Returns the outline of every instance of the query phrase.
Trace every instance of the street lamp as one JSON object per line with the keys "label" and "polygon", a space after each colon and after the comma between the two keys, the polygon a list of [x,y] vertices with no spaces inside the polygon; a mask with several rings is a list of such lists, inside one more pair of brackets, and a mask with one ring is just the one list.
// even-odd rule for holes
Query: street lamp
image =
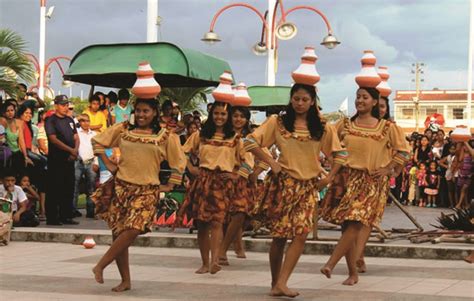
{"label": "street lamp", "polygon": [[415,75],[415,79],[411,80],[415,82],[416,88],[416,95],[417,96],[413,97],[413,101],[415,105],[415,129],[418,133],[419,129],[419,111],[420,91],[420,81],[421,83],[425,80],[421,78],[421,74],[424,74],[422,67],[426,66],[422,62],[412,63],[412,67],[414,67],[411,72]]}
{"label": "street lamp", "polygon": [[[26,55],[32,63],[35,69],[35,73],[37,80],[37,84],[29,88],[31,90],[37,87],[38,91],[38,95],[43,99],[39,94],[42,87],[44,97],[44,88],[51,90],[48,83],[44,82],[45,77],[46,78],[52,64],[54,63],[59,67],[62,77],[65,73],[64,69],[59,61],[71,61],[70,57],[63,56],[59,56],[50,58],[43,66],[43,71],[41,71],[41,66],[38,59],[31,53],[27,53]],[[41,86],[41,79],[43,79],[43,83]]]}
{"label": "street lamp", "polygon": [[46,0],[40,0],[40,35],[39,56],[39,63],[38,61],[39,69],[39,75],[38,94],[41,99],[45,98],[44,97],[44,90],[45,58],[45,35],[46,27],[45,29],[46,18],[50,19],[52,16],[54,10],[54,6],[50,7],[46,13]]}
{"label": "street lamp", "polygon": [[[201,40],[209,44],[213,44],[221,41],[220,37],[214,32],[214,27],[219,16],[228,9],[236,7],[243,7],[254,11],[261,20],[263,24],[262,35],[262,39],[252,47],[252,51],[257,55],[263,55],[267,54],[268,58],[267,69],[267,85],[271,86],[275,86],[275,68],[278,48],[277,39],[282,40],[289,40],[296,36],[298,30],[295,24],[286,21],[286,17],[291,13],[297,10],[309,10],[314,12],[322,18],[326,25],[328,34],[320,44],[330,49],[334,49],[340,43],[334,35],[328,20],[324,14],[319,10],[311,6],[296,6],[285,11],[283,4],[283,0],[268,0],[268,9],[263,16],[255,7],[246,3],[236,3],[225,6],[218,11],[214,16],[211,22],[210,29]],[[276,23],[276,16],[279,5],[280,9],[280,19]],[[266,34],[266,42],[263,41]]]}

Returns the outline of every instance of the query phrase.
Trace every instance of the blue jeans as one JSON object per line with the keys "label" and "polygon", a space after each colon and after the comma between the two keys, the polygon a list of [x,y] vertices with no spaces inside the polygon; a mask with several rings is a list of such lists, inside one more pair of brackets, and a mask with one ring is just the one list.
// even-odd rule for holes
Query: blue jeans
{"label": "blue jeans", "polygon": [[92,165],[93,167],[93,162],[86,164],[81,160],[75,160],[75,187],[74,192],[73,205],[74,209],[77,209],[77,205],[79,193],[79,185],[81,180],[83,176],[85,176],[86,182],[86,205],[87,215],[92,216],[94,215],[94,204],[90,198],[91,194],[95,191],[95,184],[96,174],[93,170]]}

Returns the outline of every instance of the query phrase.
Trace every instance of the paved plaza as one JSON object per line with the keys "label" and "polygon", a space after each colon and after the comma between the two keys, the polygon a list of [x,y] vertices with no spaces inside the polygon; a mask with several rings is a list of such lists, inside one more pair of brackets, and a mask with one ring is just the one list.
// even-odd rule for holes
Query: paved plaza
{"label": "paved plaza", "polygon": [[[247,253],[247,259],[237,259],[230,255],[231,265],[215,275],[198,275],[193,272],[200,264],[199,250],[193,249],[151,248],[131,247],[132,290],[121,294],[111,292],[110,288],[116,284],[120,278],[116,265],[111,265],[105,272],[105,285],[96,284],[90,270],[107,248],[106,246],[98,246],[93,249],[85,249],[79,245],[57,243],[13,242],[8,246],[1,248],[0,291],[0,300],[112,300],[153,300],[275,300],[265,294],[269,291],[270,275],[266,253]],[[328,257],[316,255],[303,255],[290,281],[290,287],[298,289],[301,295],[295,300],[474,300],[474,266],[461,261],[384,258],[367,258],[369,271],[360,277],[360,283],[353,287],[342,286],[346,271],[344,262],[337,266],[331,279],[326,279],[318,270]]]}

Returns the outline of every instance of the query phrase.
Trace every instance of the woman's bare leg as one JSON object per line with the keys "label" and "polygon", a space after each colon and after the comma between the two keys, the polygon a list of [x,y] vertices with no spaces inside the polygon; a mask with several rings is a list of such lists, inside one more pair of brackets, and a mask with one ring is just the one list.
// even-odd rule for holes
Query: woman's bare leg
{"label": "woman's bare leg", "polygon": [[344,226],[345,228],[335,248],[326,264],[320,270],[327,278],[331,278],[332,271],[342,257],[346,255],[351,247],[353,247],[354,243],[357,238],[361,224],[357,222],[349,222]]}
{"label": "woman's bare leg", "polygon": [[[210,246],[211,254],[211,258],[210,273],[213,274],[217,273],[221,270],[221,266],[219,264],[219,252],[220,246],[222,242],[223,237],[223,233],[222,224],[218,222],[212,222],[210,223],[211,231]],[[226,230],[229,231],[229,229]]]}
{"label": "woman's bare leg", "polygon": [[[229,265],[227,257],[227,252],[232,242],[236,239],[239,232],[242,228],[245,218],[245,214],[240,212],[232,215],[231,220],[228,226],[222,243],[220,248],[219,263],[223,265]],[[241,230],[240,233],[241,236]]]}
{"label": "woman's bare leg", "polygon": [[[119,292],[132,289],[131,288],[131,278],[130,274],[128,248],[122,252],[122,253],[117,256],[115,260],[122,280],[120,284],[112,289],[112,291]],[[117,238],[114,234],[113,237],[114,242]]]}
{"label": "woman's bare leg", "polygon": [[285,238],[273,238],[272,243],[270,248],[269,257],[271,271],[272,281],[271,285],[272,289],[276,284],[277,283],[281,268],[283,260],[284,253],[284,249],[287,239]]}
{"label": "woman's bare leg", "polygon": [[238,231],[234,240],[234,251],[236,255],[237,258],[246,258],[245,250],[245,246],[243,240],[243,228],[241,227]]}
{"label": "woman's bare leg", "polygon": [[307,236],[307,234],[301,234],[295,236],[287,249],[284,261],[276,283],[271,290],[270,295],[275,296],[297,297],[299,293],[295,291],[289,289],[287,285],[288,280],[292,273],[304,249],[305,244]]}
{"label": "woman's bare leg", "polygon": [[209,239],[210,231],[210,227],[209,223],[206,223],[198,221],[197,223],[198,233],[197,235],[200,252],[202,261],[202,266],[194,273],[201,274],[208,273],[209,271],[209,267],[210,263],[209,259],[210,245],[210,237]]}
{"label": "woman's bare leg", "polygon": [[126,230],[119,234],[112,244],[108,250],[99,261],[93,269],[94,277],[95,275],[95,280],[99,283],[104,283],[103,276],[103,270],[114,260],[131,245],[136,238],[140,234],[140,230],[131,229],[130,230]]}

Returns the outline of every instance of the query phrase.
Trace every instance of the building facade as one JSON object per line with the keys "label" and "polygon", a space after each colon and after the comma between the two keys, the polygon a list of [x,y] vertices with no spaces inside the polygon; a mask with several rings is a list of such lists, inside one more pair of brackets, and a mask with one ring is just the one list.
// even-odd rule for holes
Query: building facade
{"label": "building facade", "polygon": [[[426,117],[436,113],[442,114],[445,120],[444,130],[450,130],[459,125],[463,125],[470,126],[472,131],[474,127],[473,120],[468,121],[466,112],[467,102],[467,90],[443,90],[435,89],[433,90],[421,90],[419,96],[418,109],[414,100],[416,99],[416,91],[412,90],[403,90],[397,91],[394,100],[393,98],[394,106],[393,110],[394,116],[394,120],[407,132],[411,132],[416,130],[417,122],[417,108],[418,110],[418,126],[420,132],[426,128],[424,124]],[[471,112],[474,112],[474,105],[471,104]],[[474,92],[471,97],[474,101]]]}

